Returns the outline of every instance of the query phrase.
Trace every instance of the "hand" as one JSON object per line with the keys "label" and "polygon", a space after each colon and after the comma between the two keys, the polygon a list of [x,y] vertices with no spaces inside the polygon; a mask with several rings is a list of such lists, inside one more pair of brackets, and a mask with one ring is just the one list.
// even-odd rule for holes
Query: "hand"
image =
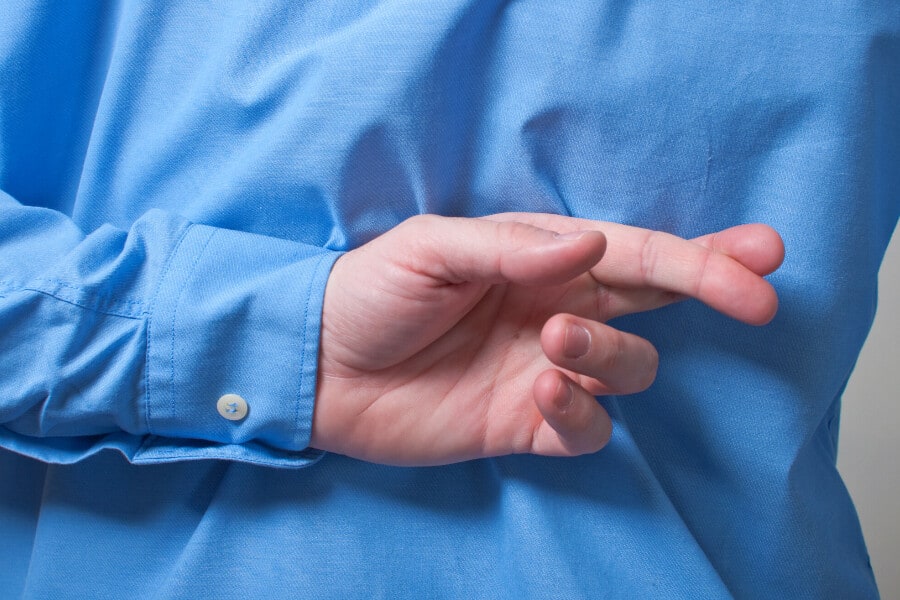
{"label": "hand", "polygon": [[730,316],[752,324],[764,324],[773,318],[778,302],[773,288],[761,277],[780,266],[784,250],[778,234],[765,225],[740,226],[690,241],[667,234],[620,225],[544,214],[506,214],[477,219],[449,218],[426,215],[413,218],[337,260],[325,290],[317,394],[311,446],[374,462],[401,465],[430,465],[515,453],[569,456],[598,451],[611,437],[611,420],[593,395],[634,393],[649,387],[655,376],[658,357],[649,341],[604,325],[608,319],[693,297]]}

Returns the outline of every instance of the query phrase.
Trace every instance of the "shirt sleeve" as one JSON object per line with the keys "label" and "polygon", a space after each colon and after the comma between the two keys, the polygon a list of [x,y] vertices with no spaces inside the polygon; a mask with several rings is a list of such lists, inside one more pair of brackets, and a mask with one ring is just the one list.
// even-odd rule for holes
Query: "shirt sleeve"
{"label": "shirt sleeve", "polygon": [[[322,453],[308,448],[315,396],[319,335],[324,288],[337,252],[281,239],[191,223],[173,213],[149,210],[126,231],[107,226],[85,233],[58,211],[22,205],[6,194],[0,196],[0,447],[52,463],[72,463],[104,449],[116,449],[136,464],[201,459],[223,459],[286,467],[311,465]],[[246,417],[231,421],[216,408],[220,396],[238,394],[248,405]]]}

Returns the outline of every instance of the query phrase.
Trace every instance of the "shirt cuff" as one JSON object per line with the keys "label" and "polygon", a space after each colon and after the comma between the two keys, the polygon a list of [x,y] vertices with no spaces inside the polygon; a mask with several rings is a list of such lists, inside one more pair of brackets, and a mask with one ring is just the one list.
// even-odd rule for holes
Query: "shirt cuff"
{"label": "shirt cuff", "polygon": [[[249,233],[191,224],[172,254],[152,303],[147,329],[146,391],[142,408],[148,434],[130,459],[137,462],[214,458],[281,466],[314,461],[322,454],[309,449],[316,385],[322,306],[325,286],[332,266],[341,253],[307,245]],[[246,403],[246,415],[236,420],[229,419],[228,407],[216,407],[220,397],[233,393]]]}

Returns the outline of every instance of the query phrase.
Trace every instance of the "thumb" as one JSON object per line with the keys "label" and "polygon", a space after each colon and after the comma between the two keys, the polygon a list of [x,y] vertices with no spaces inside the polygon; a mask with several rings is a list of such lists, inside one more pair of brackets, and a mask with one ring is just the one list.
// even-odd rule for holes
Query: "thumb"
{"label": "thumb", "polygon": [[500,222],[482,219],[443,217],[432,215],[420,215],[409,219],[395,229],[394,233],[402,238],[402,243],[395,245],[404,255],[399,260],[411,269],[445,283],[479,282],[490,283],[509,282],[528,285],[553,285],[563,283],[587,271],[600,260],[606,250],[606,238],[600,231],[578,231],[561,234],[517,221]]}

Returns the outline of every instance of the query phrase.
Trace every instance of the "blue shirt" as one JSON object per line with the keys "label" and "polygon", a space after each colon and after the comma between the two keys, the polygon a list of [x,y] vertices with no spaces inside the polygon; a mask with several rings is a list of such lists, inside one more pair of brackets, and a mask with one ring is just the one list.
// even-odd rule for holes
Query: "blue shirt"
{"label": "blue shirt", "polygon": [[[894,2],[622,2],[389,1],[70,3],[10,0],[0,13],[0,597],[661,598],[873,598],[877,593],[854,509],[835,467],[841,393],[875,313],[877,268],[900,211],[900,5]],[[323,289],[334,259],[417,213],[476,216],[509,210],[549,212],[637,225],[691,237],[744,222],[768,222],[786,239],[787,261],[772,277],[782,308],[770,326],[749,328],[691,302],[617,320],[616,326],[651,339],[662,356],[657,383],[645,394],[600,399],[614,420],[613,441],[598,454],[571,459],[513,456],[433,468],[390,468],[309,449]],[[215,403],[225,393],[239,393],[251,406],[243,422],[222,419]]]}

